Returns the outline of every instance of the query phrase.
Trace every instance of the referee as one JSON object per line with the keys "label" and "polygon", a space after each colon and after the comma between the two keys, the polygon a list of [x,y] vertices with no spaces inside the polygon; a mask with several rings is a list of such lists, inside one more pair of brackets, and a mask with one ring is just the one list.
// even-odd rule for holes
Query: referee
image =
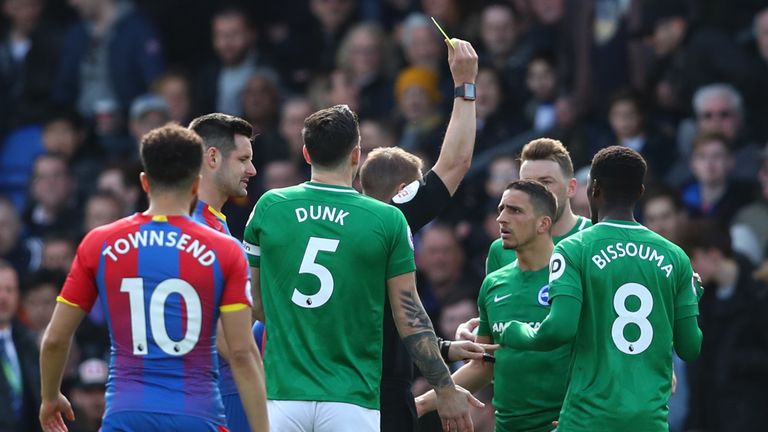
{"label": "referee", "polygon": [[[452,39],[453,47],[448,43],[448,60],[455,87],[453,109],[441,150],[436,163],[426,174],[422,176],[422,161],[416,156],[396,147],[375,149],[369,155],[361,169],[360,176],[364,193],[378,200],[391,203],[402,211],[411,229],[416,232],[439,215],[447,206],[469,168],[472,158],[476,129],[475,100],[475,80],[478,69],[478,56],[470,43],[462,40]],[[404,432],[415,431],[417,427],[417,415],[411,388],[413,377],[413,365],[405,347],[401,342],[387,302],[384,317],[384,331],[383,364],[381,390],[381,432]],[[453,343],[443,341],[440,346],[443,356],[452,361],[470,358],[481,358],[483,352],[481,346],[459,342]]]}

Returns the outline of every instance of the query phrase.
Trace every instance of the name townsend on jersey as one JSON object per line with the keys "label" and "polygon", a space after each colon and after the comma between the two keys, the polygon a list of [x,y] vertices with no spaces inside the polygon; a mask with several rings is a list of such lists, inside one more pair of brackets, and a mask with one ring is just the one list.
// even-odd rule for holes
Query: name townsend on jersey
{"label": "name townsend on jersey", "polygon": [[198,240],[187,234],[181,234],[175,231],[165,231],[143,230],[138,232],[128,233],[126,237],[117,239],[102,251],[102,255],[107,257],[116,263],[120,255],[124,255],[137,248],[153,247],[154,246],[158,247],[175,248],[190,254],[203,266],[210,266],[216,259],[216,253]]}
{"label": "name townsend on jersey", "polygon": [[601,249],[597,254],[592,256],[592,262],[601,270],[605,268],[608,264],[625,257],[637,258],[655,263],[658,268],[665,273],[668,279],[673,271],[673,266],[664,256],[650,246],[645,244],[625,243],[619,242]]}
{"label": "name townsend on jersey", "polygon": [[309,219],[326,221],[338,224],[344,226],[344,218],[349,215],[349,212],[339,209],[321,205],[310,205],[309,208],[295,208],[295,214],[298,222],[301,223]]}

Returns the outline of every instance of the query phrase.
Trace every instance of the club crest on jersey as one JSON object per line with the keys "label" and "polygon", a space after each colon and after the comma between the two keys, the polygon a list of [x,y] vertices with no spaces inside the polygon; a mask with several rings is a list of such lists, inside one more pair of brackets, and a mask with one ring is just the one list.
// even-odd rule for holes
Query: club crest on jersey
{"label": "club crest on jersey", "polygon": [[537,299],[538,299],[539,304],[543,306],[550,306],[549,301],[549,285],[545,285],[539,290]]}
{"label": "club crest on jersey", "polygon": [[418,179],[406,186],[395,195],[392,199],[393,202],[397,204],[403,204],[408,202],[412,200],[416,196],[421,185],[421,183]]}

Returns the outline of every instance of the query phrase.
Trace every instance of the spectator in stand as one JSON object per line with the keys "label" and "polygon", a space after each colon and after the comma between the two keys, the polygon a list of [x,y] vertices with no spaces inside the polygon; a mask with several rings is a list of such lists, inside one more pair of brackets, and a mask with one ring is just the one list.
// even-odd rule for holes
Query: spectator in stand
{"label": "spectator in stand", "polygon": [[464,271],[466,257],[452,226],[438,223],[427,226],[421,230],[421,242],[416,251],[416,258],[420,265],[418,272],[420,279],[420,295],[426,311],[436,322],[448,297],[464,293],[467,297],[474,295],[479,287],[479,279],[468,272]]}
{"label": "spectator in stand", "polygon": [[58,294],[63,286],[66,276],[65,272],[54,270],[40,270],[30,275],[24,283],[24,288],[22,294],[22,307],[24,318],[24,322],[30,330],[34,332],[39,346],[40,339],[45,328],[50,321],[56,304],[56,298]]}
{"label": "spectator in stand", "polygon": [[577,170],[574,175],[577,181],[577,185],[575,194],[571,199],[571,207],[575,215],[582,216],[590,219],[591,213],[589,206],[587,190],[589,177],[590,166],[586,166]]}
{"label": "spectator in stand", "polygon": [[[401,23],[400,38],[400,47],[407,65],[423,67],[431,70],[439,76],[439,87],[442,94],[450,94],[454,84],[444,59],[444,44],[430,19],[426,15],[419,13],[412,13]],[[446,106],[445,110],[450,110],[450,106]]]}
{"label": "spectator in stand", "polygon": [[[127,113],[132,101],[138,96],[148,91],[151,83],[163,72],[163,61],[160,43],[153,25],[144,15],[135,9],[132,2],[119,0],[72,0],[68,3],[77,10],[80,20],[69,31],[64,40],[52,93],[53,101],[62,106],[75,107],[86,119],[93,119],[104,106],[114,107],[118,113]],[[120,122],[116,122],[110,133],[118,131]]]}
{"label": "spectator in stand", "polygon": [[254,135],[252,139],[253,147],[253,162],[257,170],[261,168],[271,161],[288,157],[288,150],[281,140],[278,130],[278,125],[281,97],[276,75],[270,69],[257,69],[249,78],[242,92],[242,100],[244,117],[253,127]]}
{"label": "spectator in stand", "polygon": [[58,154],[65,158],[77,186],[78,200],[82,200],[94,190],[95,186],[92,181],[98,173],[102,163],[99,152],[91,146],[88,139],[87,126],[81,116],[75,110],[65,110],[52,113],[43,123],[42,136],[42,142],[46,152]]}
{"label": "spectator in stand", "polygon": [[284,101],[281,110],[280,120],[278,128],[279,134],[283,142],[283,146],[288,152],[288,159],[293,161],[302,177],[309,179],[309,167],[304,160],[302,152],[303,146],[303,142],[302,131],[305,119],[314,112],[314,108],[310,100],[304,97],[293,97]]}
{"label": "spectator in stand", "polygon": [[768,137],[768,124],[761,119],[768,118],[768,7],[765,7],[755,15],[752,27],[755,46],[751,53],[751,63],[747,69],[750,73],[749,80],[744,93],[749,116],[747,120],[753,127],[758,139],[764,142]]}
{"label": "spectator in stand", "polygon": [[139,176],[141,169],[139,166],[111,164],[104,167],[96,180],[97,190],[110,192],[120,200],[122,207],[121,214],[125,216],[144,209],[141,198],[145,198],[140,189]]}
{"label": "spectator in stand", "polygon": [[256,46],[256,32],[246,12],[241,9],[230,7],[225,7],[213,15],[212,22],[212,42],[216,57],[215,61],[205,66],[198,77],[196,114],[218,112],[242,117],[242,106],[241,95],[249,77],[259,67],[266,68],[271,67],[270,62]]}
{"label": "spectator in stand", "polygon": [[6,261],[0,261],[0,369],[5,373],[0,373],[0,431],[14,431],[37,432],[41,430],[37,419],[40,402],[40,390],[39,353],[34,335],[15,318],[19,303],[19,281],[15,270]]}
{"label": "spectator in stand", "polygon": [[96,192],[90,196],[86,202],[83,229],[83,234],[86,234],[93,229],[113,222],[119,219],[123,216],[123,204],[117,196],[106,190]]}
{"label": "spectator in stand", "polygon": [[359,24],[351,28],[341,43],[337,55],[337,67],[346,72],[358,95],[359,103],[357,113],[361,119],[385,117],[389,116],[394,108],[393,85],[391,77],[394,71],[394,58],[391,43],[379,24],[368,22]]}
{"label": "spectator in stand", "polygon": [[273,189],[293,186],[307,180],[306,178],[302,178],[297,170],[296,166],[289,160],[274,160],[266,165],[262,173],[263,178],[264,190],[267,191]]}
{"label": "spectator in stand", "polygon": [[644,195],[641,204],[641,211],[643,224],[649,229],[655,232],[670,241],[679,245],[681,241],[684,229],[688,221],[688,216],[685,207],[679,194],[676,190],[665,187],[660,187],[647,191]]}
{"label": "spectator in stand", "polygon": [[71,400],[76,417],[76,421],[72,426],[72,432],[99,432],[105,409],[105,393],[108,374],[108,364],[100,358],[90,358],[82,362],[78,368],[77,377],[71,392]]}
{"label": "spectator in stand", "polygon": [[481,31],[480,35],[484,49],[480,54],[481,61],[491,63],[512,87],[509,92],[512,100],[520,101],[525,100],[526,91],[523,85],[525,81],[526,68],[532,53],[532,49],[524,40],[522,24],[512,5],[504,2],[495,2],[483,8],[481,16]]}
{"label": "spectator in stand", "polygon": [[512,155],[500,155],[493,159],[493,161],[489,164],[485,184],[485,192],[488,199],[494,202],[500,200],[502,194],[508,184],[515,180],[519,179],[519,163]]}
{"label": "spectator in stand", "polygon": [[330,72],[335,67],[338,49],[348,29],[354,21],[357,1],[349,0],[309,0],[310,11],[314,19],[309,30],[305,35],[306,39],[303,42],[300,55],[304,58],[305,63],[303,65],[308,74]]}
{"label": "spectator in stand", "polygon": [[734,250],[745,255],[756,265],[760,263],[765,259],[768,252],[768,210],[768,146],[763,152],[762,165],[758,175],[761,191],[759,198],[739,211],[732,222],[730,232]]}
{"label": "spectator in stand", "polygon": [[708,217],[717,219],[723,226],[727,227],[733,217],[740,208],[754,200],[756,190],[752,183],[745,183],[732,179],[730,175],[735,165],[727,138],[722,135],[705,133],[697,137],[693,143],[693,150],[690,161],[690,166],[694,179],[682,192],[683,201],[690,215],[694,218]]}
{"label": "spectator in stand", "polygon": [[395,144],[395,138],[388,124],[380,120],[365,120],[360,122],[361,148],[361,158],[360,165],[362,166],[368,155],[373,149],[381,147],[393,147]]}
{"label": "spectator in stand", "polygon": [[37,158],[34,165],[30,193],[29,205],[23,217],[29,235],[40,237],[55,231],[79,231],[78,222],[81,218],[76,199],[75,184],[65,158],[59,154],[47,153]]}
{"label": "spectator in stand", "polygon": [[683,242],[693,266],[702,278],[704,290],[699,306],[701,331],[704,335],[700,357],[690,370],[691,390],[691,403],[688,425],[692,430],[725,431],[739,431],[754,430],[755,425],[761,424],[764,409],[768,404],[768,394],[765,390],[768,383],[768,292],[765,287],[752,279],[753,267],[746,258],[733,253],[727,231],[714,223],[705,221],[689,225]]}
{"label": "spectator in stand", "polygon": [[410,67],[401,71],[396,81],[395,88],[395,93],[402,120],[402,131],[399,146],[412,153],[418,153],[430,161],[436,161],[438,155],[444,129],[444,120],[439,109],[442,97],[439,91],[437,77],[432,70],[419,67]]}
{"label": "spectator in stand", "polygon": [[170,108],[162,97],[152,94],[146,94],[136,98],[131,105],[129,130],[134,144],[132,148],[131,155],[133,159],[137,159],[139,152],[139,144],[143,136],[151,130],[162,126],[171,121]]}
{"label": "spectator in stand", "polygon": [[0,135],[4,135],[8,128],[21,124],[42,121],[48,109],[49,99],[59,50],[57,33],[42,21],[45,0],[4,0],[2,4],[2,14],[8,21],[0,40],[0,94],[4,102],[0,111]]}
{"label": "spectator in stand", "polygon": [[518,116],[513,115],[510,109],[510,102],[507,97],[508,93],[506,84],[502,79],[497,70],[489,66],[479,66],[476,82],[476,99],[477,135],[474,152],[479,153],[494,147],[498,144],[507,140],[516,134],[524,131],[524,127]]}
{"label": "spectator in stand", "polygon": [[0,260],[4,260],[12,265],[16,272],[21,278],[25,278],[27,274],[35,270],[40,266],[41,256],[41,244],[39,239],[27,239],[22,236],[23,228],[20,216],[14,204],[5,198],[0,196]]}
{"label": "spectator in stand", "polygon": [[[646,185],[663,180],[677,156],[673,146],[668,142],[657,132],[653,128],[640,95],[628,90],[618,92],[611,98],[609,109],[609,121],[613,137],[613,144],[629,147],[641,154],[647,162],[649,170],[646,179]],[[593,153],[597,152],[599,148],[593,148]]]}
{"label": "spectator in stand", "polygon": [[168,106],[171,120],[179,124],[188,124],[192,117],[192,101],[191,86],[189,78],[185,73],[178,70],[172,70],[164,73],[155,80],[152,85],[152,92],[162,98]]}
{"label": "spectator in stand", "polygon": [[554,127],[556,122],[555,103],[557,96],[557,67],[554,56],[547,52],[538,52],[533,55],[527,67],[526,85],[531,96],[525,106],[525,115],[528,127],[538,132],[546,131]]}
{"label": "spectator in stand", "polygon": [[42,255],[41,264],[41,269],[56,271],[60,271],[68,273],[74,260],[77,244],[73,236],[63,233],[53,233],[46,235],[43,239]]}
{"label": "spectator in stand", "polygon": [[[691,154],[693,138],[702,133],[713,133],[720,134],[731,143],[731,152],[734,158],[735,164],[740,169],[733,171],[734,178],[746,181],[754,181],[760,166],[760,157],[761,147],[751,139],[745,120],[745,116],[742,96],[732,85],[728,84],[717,83],[704,86],[697,90],[693,98],[693,106],[696,117],[696,122],[695,126],[685,123],[681,124],[678,135],[678,148],[682,156],[681,161]],[[680,185],[682,180],[686,179],[687,170],[678,173],[672,172],[667,180],[670,184]]]}

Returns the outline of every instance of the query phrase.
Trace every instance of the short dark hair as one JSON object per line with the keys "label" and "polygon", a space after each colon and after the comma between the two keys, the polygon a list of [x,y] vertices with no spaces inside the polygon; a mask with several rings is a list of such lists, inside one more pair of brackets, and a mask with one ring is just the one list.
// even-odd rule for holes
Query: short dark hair
{"label": "short dark hair", "polygon": [[241,18],[247,29],[253,30],[253,24],[251,19],[248,13],[242,8],[232,4],[226,4],[215,11],[212,18],[215,19],[223,17],[235,16]]}
{"label": "short dark hair", "polygon": [[731,152],[731,144],[729,140],[722,134],[715,132],[706,132],[698,134],[693,140],[692,143],[692,152],[695,152],[705,145],[712,142],[718,142],[722,144],[728,154],[732,153]]}
{"label": "short dark hair", "polygon": [[399,184],[404,183],[408,184],[422,177],[422,160],[416,156],[398,147],[380,147],[371,151],[368,157],[361,167],[360,174],[361,185],[365,194],[381,201],[388,202]]}
{"label": "short dark hair", "polygon": [[688,255],[692,255],[695,250],[708,250],[715,249],[719,251],[726,257],[733,257],[733,252],[729,230],[725,227],[713,220],[705,219],[699,219],[688,223],[684,228],[681,241],[681,246]]}
{"label": "short dark hair", "polygon": [[522,179],[511,182],[506,188],[506,190],[517,190],[526,193],[529,197],[530,201],[533,206],[534,210],[538,216],[547,216],[554,220],[557,209],[557,200],[554,194],[550,191],[541,183],[535,180]]}
{"label": "short dark hair", "polygon": [[213,147],[216,148],[226,157],[235,148],[235,135],[242,135],[251,138],[253,134],[253,128],[251,124],[244,119],[234,116],[221,113],[211,113],[193,119],[189,126],[189,128],[199,135],[203,140],[204,145],[206,149]]}
{"label": "short dark hair", "polygon": [[305,119],[302,133],[305,146],[313,163],[323,167],[335,167],[346,157],[359,142],[359,127],[357,115],[346,105],[335,105],[335,106],[317,111]]}
{"label": "short dark hair", "polygon": [[624,205],[634,205],[640,198],[642,194],[644,179],[647,169],[647,165],[644,159],[638,152],[627,147],[619,146],[610,146],[599,151],[593,158],[590,173],[591,181],[597,181],[607,201]]}
{"label": "short dark hair", "polygon": [[180,189],[188,187],[200,173],[203,151],[203,141],[195,132],[180,126],[171,124],[152,130],[142,138],[140,148],[142,165],[149,181],[153,186],[163,189]]}

